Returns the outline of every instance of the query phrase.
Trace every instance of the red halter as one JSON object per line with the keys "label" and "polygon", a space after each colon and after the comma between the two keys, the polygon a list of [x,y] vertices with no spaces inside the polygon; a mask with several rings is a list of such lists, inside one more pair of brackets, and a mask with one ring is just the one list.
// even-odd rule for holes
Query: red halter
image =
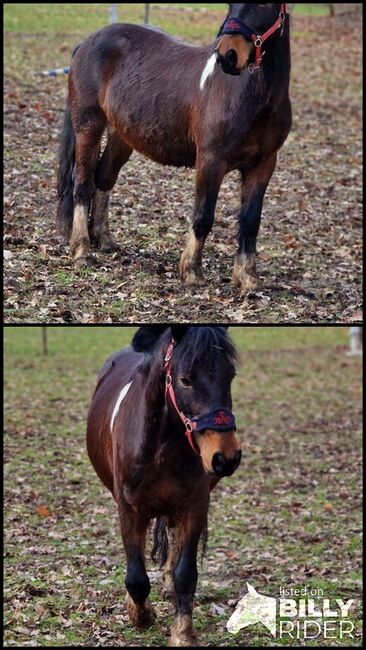
{"label": "red halter", "polygon": [[222,34],[239,33],[252,40],[256,48],[256,54],[255,63],[251,63],[248,67],[248,69],[251,74],[256,70],[260,68],[265,51],[262,54],[262,48],[264,44],[277,30],[281,29],[281,37],[282,37],[285,25],[286,14],[289,14],[287,3],[282,3],[279,16],[273,26],[266,32],[262,35],[257,34],[242,21],[236,18],[229,18],[226,22],[223,28]]}
{"label": "red halter", "polygon": [[172,383],[171,368],[171,361],[174,348],[174,341],[172,341],[169,346],[166,355],[164,359],[164,367],[166,375],[165,396],[169,395],[174,407],[183,423],[185,427],[185,434],[187,438],[190,445],[196,454],[200,455],[200,451],[196,448],[193,437],[194,424],[185,414],[180,411],[177,404],[173,387]]}

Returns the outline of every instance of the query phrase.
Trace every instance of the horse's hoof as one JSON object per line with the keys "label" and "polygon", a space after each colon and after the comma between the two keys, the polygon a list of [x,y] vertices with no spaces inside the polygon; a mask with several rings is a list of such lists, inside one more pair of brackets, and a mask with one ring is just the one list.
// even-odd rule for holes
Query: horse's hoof
{"label": "horse's hoof", "polygon": [[181,646],[188,647],[196,647],[198,644],[197,639],[192,623],[192,618],[187,615],[182,615],[178,614],[174,620],[172,626],[171,631],[171,635],[169,645],[171,647],[177,647]]}
{"label": "horse's hoof", "polygon": [[193,287],[191,288],[197,287],[204,286],[206,282],[204,277],[202,273],[196,273],[193,271],[191,271],[186,273],[183,277],[184,284],[188,287]]}
{"label": "horse's hoof", "polygon": [[127,611],[131,622],[136,628],[141,630],[146,629],[151,626],[154,622],[156,615],[154,610],[149,599],[145,602],[144,606],[136,605],[130,596],[127,600]]}
{"label": "horse's hoof", "polygon": [[198,645],[197,639],[195,635],[183,635],[179,636],[172,632],[169,643],[169,647],[197,647]]}
{"label": "horse's hoof", "polygon": [[251,275],[244,272],[239,275],[235,274],[233,276],[233,280],[234,286],[240,290],[241,297],[245,297],[250,291],[256,292],[262,290],[264,285],[261,279],[256,275]]}
{"label": "horse's hoof", "polygon": [[121,252],[121,248],[113,238],[112,238],[108,240],[103,240],[99,243],[99,247],[102,253],[110,254],[118,252]]}
{"label": "horse's hoof", "polygon": [[89,268],[94,266],[98,263],[97,262],[96,258],[91,255],[88,255],[77,258],[75,261],[75,267],[78,268],[85,268],[89,267]]}

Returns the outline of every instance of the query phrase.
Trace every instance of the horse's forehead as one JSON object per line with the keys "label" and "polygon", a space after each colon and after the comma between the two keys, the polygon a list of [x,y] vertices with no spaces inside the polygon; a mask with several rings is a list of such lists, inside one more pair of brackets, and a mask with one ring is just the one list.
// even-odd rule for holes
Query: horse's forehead
{"label": "horse's forehead", "polygon": [[229,368],[230,364],[229,360],[217,354],[209,353],[208,351],[197,355],[191,358],[188,356],[183,357],[178,363],[178,367],[185,368],[200,375],[214,372],[219,367],[222,371],[225,367]]}

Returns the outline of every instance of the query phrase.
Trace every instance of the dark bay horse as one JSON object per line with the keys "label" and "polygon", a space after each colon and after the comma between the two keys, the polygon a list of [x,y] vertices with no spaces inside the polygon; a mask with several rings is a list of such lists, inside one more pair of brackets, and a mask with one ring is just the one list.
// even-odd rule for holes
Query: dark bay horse
{"label": "dark bay horse", "polygon": [[[194,213],[187,243],[180,262],[180,274],[185,283],[192,286],[203,283],[202,258],[205,241],[213,226],[217,199],[224,176],[235,169],[241,174],[241,201],[238,242],[233,278],[243,295],[249,290],[259,288],[260,282],[256,272],[256,245],[265,193],[276,166],[277,153],[284,143],[291,128],[291,106],[289,98],[290,63],[290,26],[286,5],[277,3],[229,4],[228,15],[215,41],[207,47],[189,46],[156,29],[128,24],[118,24],[107,27],[86,39],[76,50],[71,63],[67,103],[61,140],[58,180],[58,222],[68,239],[77,265],[84,265],[93,261],[90,251],[91,244],[105,252],[119,249],[109,230],[108,214],[110,193],[121,169],[135,150],[164,165],[196,167],[196,189]],[[104,152],[100,157],[101,139],[106,131],[108,138]]]}
{"label": "dark bay horse", "polygon": [[230,388],[235,372],[236,353],[224,327],[194,326],[147,326],[139,328],[133,339],[132,345],[111,357],[101,370],[88,416],[87,446],[90,459],[100,479],[112,493],[118,508],[122,536],[127,559],[127,573],[125,583],[128,594],[127,605],[131,622],[140,629],[153,623],[154,614],[149,599],[150,585],[145,566],[145,539],[150,520],[156,518],[154,554],[161,551],[165,589],[175,597],[175,614],[171,634],[171,646],[197,645],[192,619],[193,601],[197,580],[196,554],[199,541],[206,530],[210,491],[222,477],[231,475],[240,464],[241,454],[235,435],[236,426],[233,414]]}

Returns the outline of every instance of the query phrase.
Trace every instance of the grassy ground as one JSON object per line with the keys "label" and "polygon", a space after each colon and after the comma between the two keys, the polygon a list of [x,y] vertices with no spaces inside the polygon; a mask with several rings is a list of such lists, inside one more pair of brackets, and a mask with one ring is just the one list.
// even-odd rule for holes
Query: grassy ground
{"label": "grassy ground", "polygon": [[[194,175],[191,171],[160,167],[135,154],[123,170],[112,199],[111,223],[122,252],[114,257],[98,254],[98,268],[76,271],[68,251],[55,229],[55,180],[58,143],[67,78],[40,78],[38,71],[69,64],[71,50],[85,36],[108,22],[108,6],[100,4],[9,4],[5,5],[5,195],[4,208],[5,260],[5,318],[7,322],[101,323],[170,321],[178,318],[190,322],[300,323],[349,322],[362,319],[362,261],[361,22],[356,14],[333,19],[299,14],[294,17],[292,36],[293,69],[291,94],[294,106],[294,126],[288,142],[281,153],[278,169],[268,191],[259,241],[259,270],[266,288],[244,301],[234,291],[231,280],[236,243],[236,215],[240,204],[237,174],[226,177],[219,198],[215,228],[208,241],[204,259],[204,269],[208,284],[201,292],[186,290],[179,281],[177,265],[185,242],[193,201]],[[224,7],[219,5],[206,11],[180,11],[174,6],[151,10],[151,22],[195,44],[211,41],[223,19]],[[120,5],[120,16],[122,20],[142,22],[143,5]],[[317,5],[299,5],[313,11]]]}
{"label": "grassy ground", "polygon": [[[195,610],[195,622],[204,646],[272,646],[272,636],[259,624],[231,637],[224,629],[235,603],[245,594],[247,581],[265,595],[278,597],[280,587],[311,587],[324,590],[324,597],[357,600],[351,615],[356,627],[354,640],[319,640],[306,645],[361,645],[361,491],[360,487],[361,423],[361,359],[347,356],[348,328],[313,328],[287,329],[249,327],[230,330],[241,353],[241,365],[232,391],[243,451],[243,463],[234,477],[224,480],[212,494],[208,553],[200,571]],[[136,633],[128,623],[124,604],[124,561],[113,500],[97,479],[85,453],[85,417],[98,368],[109,354],[129,342],[134,328],[48,328],[49,356],[41,355],[42,328],[5,328],[5,521],[5,645],[166,646],[172,609],[161,598],[159,587],[160,572],[149,562],[153,600],[159,617],[154,627],[146,633]],[[295,641],[276,639],[276,645],[298,645]]]}

